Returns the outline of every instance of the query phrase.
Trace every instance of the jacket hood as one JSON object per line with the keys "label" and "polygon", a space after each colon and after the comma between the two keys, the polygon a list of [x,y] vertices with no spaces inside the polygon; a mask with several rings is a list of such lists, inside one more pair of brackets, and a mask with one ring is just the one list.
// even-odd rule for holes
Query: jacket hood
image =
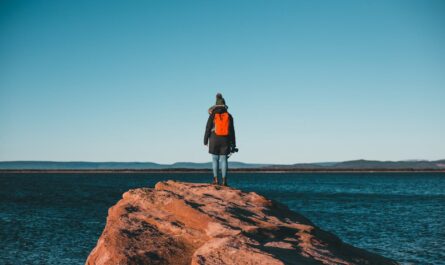
{"label": "jacket hood", "polygon": [[212,114],[215,113],[219,113],[219,114],[227,112],[227,108],[224,106],[217,106],[213,109]]}
{"label": "jacket hood", "polygon": [[[226,105],[213,105],[213,106],[209,108],[208,112],[210,115],[214,113],[215,113],[215,110],[218,109],[224,109],[227,113],[228,106]],[[217,112],[218,113],[224,113],[222,112]],[[218,110],[221,111],[223,110]]]}

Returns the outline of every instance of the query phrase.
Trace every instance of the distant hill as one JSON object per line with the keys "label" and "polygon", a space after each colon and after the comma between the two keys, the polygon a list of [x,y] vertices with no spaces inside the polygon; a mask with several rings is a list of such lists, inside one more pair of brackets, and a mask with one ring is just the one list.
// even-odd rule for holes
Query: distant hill
{"label": "distant hill", "polygon": [[160,164],[149,162],[87,162],[79,161],[67,162],[45,161],[2,161],[0,164],[0,169],[159,169],[167,167]]}
{"label": "distant hill", "polygon": [[[211,162],[201,163],[183,162],[179,162],[172,164],[161,164],[150,162],[95,162],[73,161],[66,162],[60,161],[0,161],[0,169],[31,170],[29,169],[44,170],[69,170],[116,169],[206,169],[211,168]],[[229,168],[246,169],[254,169],[252,168],[265,169],[331,169],[389,169],[393,170],[400,169],[445,169],[445,159],[434,161],[420,160],[398,161],[355,160],[350,161],[338,162],[308,163],[301,163],[285,165],[273,164],[259,164],[230,161]]]}
{"label": "distant hill", "polygon": [[[26,169],[24,170],[33,169],[44,170],[48,169],[53,170],[74,170],[103,169],[183,169],[202,169],[211,168],[211,162],[203,163],[179,162],[172,164],[161,164],[150,162],[95,162],[73,161],[66,162],[52,161],[0,161],[0,169]],[[229,162],[229,168],[261,168],[268,165],[262,164],[251,164],[233,161],[235,162]]]}
{"label": "distant hill", "polygon": [[388,161],[366,160],[350,160],[352,161],[336,162],[314,163],[302,163],[290,165],[273,165],[270,167],[277,168],[281,167],[284,168],[307,169],[374,169],[390,169],[394,170],[399,169],[445,169],[445,160],[430,161],[424,160],[395,161]]}
{"label": "distant hill", "polygon": [[338,163],[332,166],[335,168],[341,168],[348,169],[352,168],[357,169],[365,168],[380,169],[405,169],[409,168],[416,169],[428,169],[445,168],[445,160],[431,161],[421,160],[399,161],[386,161],[364,160],[355,160],[351,161],[347,161]]}

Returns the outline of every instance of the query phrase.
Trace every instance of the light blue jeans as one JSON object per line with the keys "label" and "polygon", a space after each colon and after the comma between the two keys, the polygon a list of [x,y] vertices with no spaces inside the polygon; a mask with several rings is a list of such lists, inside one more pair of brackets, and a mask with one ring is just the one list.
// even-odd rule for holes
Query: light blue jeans
{"label": "light blue jeans", "polygon": [[227,173],[228,164],[227,159],[227,155],[216,155],[212,154],[212,163],[213,173],[216,178],[218,176],[219,166],[220,166],[222,174],[222,177],[225,178]]}

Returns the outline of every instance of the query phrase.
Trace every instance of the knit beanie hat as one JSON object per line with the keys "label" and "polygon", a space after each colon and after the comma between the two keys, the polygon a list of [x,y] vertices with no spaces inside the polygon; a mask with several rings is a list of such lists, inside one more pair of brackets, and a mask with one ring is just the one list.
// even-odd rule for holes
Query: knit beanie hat
{"label": "knit beanie hat", "polygon": [[216,98],[216,105],[225,105],[225,100],[222,95],[221,93],[217,93]]}

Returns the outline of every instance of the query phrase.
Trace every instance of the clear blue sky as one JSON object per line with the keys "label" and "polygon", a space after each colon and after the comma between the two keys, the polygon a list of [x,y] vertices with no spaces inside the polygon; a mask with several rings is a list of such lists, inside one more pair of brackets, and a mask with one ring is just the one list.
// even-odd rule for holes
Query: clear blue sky
{"label": "clear blue sky", "polygon": [[209,158],[203,139],[208,107],[213,104],[216,92],[223,93],[234,117],[239,151],[232,160],[248,162],[287,163],[368,159],[391,160],[445,158],[445,1],[357,1],[30,1],[0,1],[0,160],[113,161],[149,161],[165,163],[180,161],[208,162]]}

